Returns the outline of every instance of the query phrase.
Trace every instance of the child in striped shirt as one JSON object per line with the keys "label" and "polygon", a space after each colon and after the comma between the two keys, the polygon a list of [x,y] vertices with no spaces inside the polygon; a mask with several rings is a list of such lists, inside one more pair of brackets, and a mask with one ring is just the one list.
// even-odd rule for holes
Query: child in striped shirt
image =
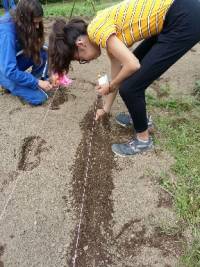
{"label": "child in striped shirt", "polygon": [[[59,72],[68,71],[71,60],[76,60],[83,64],[95,59],[100,56],[102,47],[106,49],[111,62],[111,73],[112,79],[109,84],[97,86],[98,93],[105,96],[105,103],[103,108],[97,111],[96,118],[98,119],[110,112],[111,107],[118,91],[124,102],[129,112],[129,115],[124,114],[117,117],[118,123],[125,126],[133,123],[137,135],[131,141],[121,144],[113,144],[112,147],[113,152],[121,156],[130,156],[150,149],[154,146],[148,130],[148,120],[146,112],[145,91],[148,86],[161,75],[200,40],[200,33],[199,29],[200,21],[200,1],[196,0],[127,0],[99,12],[88,26],[82,19],[73,19],[66,24],[62,19],[54,23],[50,37],[49,48],[50,64],[53,71]],[[129,48],[136,42],[144,40],[132,53]]]}

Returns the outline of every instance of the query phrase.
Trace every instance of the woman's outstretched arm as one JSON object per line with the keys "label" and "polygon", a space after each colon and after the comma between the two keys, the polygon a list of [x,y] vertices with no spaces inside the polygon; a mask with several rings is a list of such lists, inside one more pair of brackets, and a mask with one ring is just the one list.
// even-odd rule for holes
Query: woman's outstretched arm
{"label": "woman's outstretched arm", "polygon": [[[121,69],[121,63],[111,55],[112,54],[107,53],[110,59],[111,69],[111,79],[113,80],[117,76]],[[115,90],[111,93],[105,96],[104,110],[108,113],[110,112],[112,106],[117,94],[119,86],[118,88],[117,86],[116,90]]]}
{"label": "woman's outstretched arm", "polygon": [[112,80],[109,85],[109,87],[103,86],[99,87],[98,89],[98,93],[102,95],[106,95],[111,91],[115,92],[114,91],[118,89],[121,83],[127,78],[136,72],[140,68],[140,64],[139,61],[133,54],[120,39],[115,36],[117,35],[112,35],[108,38],[107,43],[107,50],[108,54],[118,62],[120,63],[121,67],[120,71],[118,73]]}

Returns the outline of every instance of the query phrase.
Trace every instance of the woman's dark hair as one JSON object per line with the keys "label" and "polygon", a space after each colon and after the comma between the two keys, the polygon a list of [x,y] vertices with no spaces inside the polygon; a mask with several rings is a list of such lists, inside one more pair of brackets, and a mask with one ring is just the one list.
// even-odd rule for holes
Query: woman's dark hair
{"label": "woman's dark hair", "polygon": [[28,57],[32,57],[33,61],[37,64],[41,63],[40,62],[40,51],[44,43],[44,29],[42,20],[39,24],[39,28],[37,29],[34,22],[34,18],[38,18],[43,17],[43,10],[41,5],[39,1],[37,0],[20,0],[17,5],[16,10],[12,13],[16,26],[16,30],[19,37],[19,40],[21,44],[25,54]]}
{"label": "woman's dark hair", "polygon": [[68,72],[71,61],[74,59],[74,54],[77,48],[76,47],[76,42],[77,38],[81,35],[86,35],[87,33],[87,26],[86,22],[81,19],[77,18],[71,20],[67,23],[63,20],[62,19],[56,20],[54,24],[53,25],[52,31],[49,38],[49,65],[50,71],[59,73],[60,74],[64,72],[64,71]]}

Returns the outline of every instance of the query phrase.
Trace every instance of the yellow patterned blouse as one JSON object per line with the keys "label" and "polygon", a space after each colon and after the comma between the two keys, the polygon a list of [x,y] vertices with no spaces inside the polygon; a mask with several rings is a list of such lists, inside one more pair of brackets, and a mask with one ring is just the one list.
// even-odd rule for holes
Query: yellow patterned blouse
{"label": "yellow patterned blouse", "polygon": [[126,0],[122,2],[104,10],[97,13],[97,15],[91,22],[88,26],[88,35],[90,40],[100,46],[104,48],[106,47],[106,43],[110,35],[114,34],[128,47],[132,46],[136,42],[147,38],[160,33],[163,27],[164,22],[166,14],[168,10],[172,4],[174,0]]}

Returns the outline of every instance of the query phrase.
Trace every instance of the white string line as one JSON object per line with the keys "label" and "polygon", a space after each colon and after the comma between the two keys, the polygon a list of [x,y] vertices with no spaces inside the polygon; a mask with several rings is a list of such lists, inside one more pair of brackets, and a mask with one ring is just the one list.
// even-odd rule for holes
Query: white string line
{"label": "white string line", "polygon": [[94,133],[95,125],[95,120],[96,112],[98,101],[98,95],[96,101],[94,108],[94,115],[93,122],[90,139],[88,151],[88,157],[86,165],[85,177],[84,180],[82,200],[80,212],[79,223],[77,229],[77,236],[75,250],[74,256],[72,260],[73,264],[73,267],[76,267],[76,260],[78,256],[78,249],[80,237],[81,232],[81,228],[83,217],[83,211],[85,203],[86,190],[88,178],[88,172],[90,163],[91,153],[92,142]]}
{"label": "white string line", "polygon": [[[22,178],[23,177],[19,175],[13,183],[14,184],[11,192],[3,208],[3,210],[0,215],[0,223],[3,218],[6,212],[7,207],[13,196],[15,191],[16,191],[17,185]],[[57,92],[59,88],[59,85],[56,89],[51,102],[49,104],[47,108],[47,110],[44,116],[41,124],[36,135],[36,137],[39,136],[46,121],[48,114],[50,110],[50,106],[51,106],[55,98]],[[33,149],[35,144],[36,146],[38,141],[40,141],[36,138],[33,143]],[[19,151],[18,154],[17,153],[16,157],[17,159],[19,155]]]}

